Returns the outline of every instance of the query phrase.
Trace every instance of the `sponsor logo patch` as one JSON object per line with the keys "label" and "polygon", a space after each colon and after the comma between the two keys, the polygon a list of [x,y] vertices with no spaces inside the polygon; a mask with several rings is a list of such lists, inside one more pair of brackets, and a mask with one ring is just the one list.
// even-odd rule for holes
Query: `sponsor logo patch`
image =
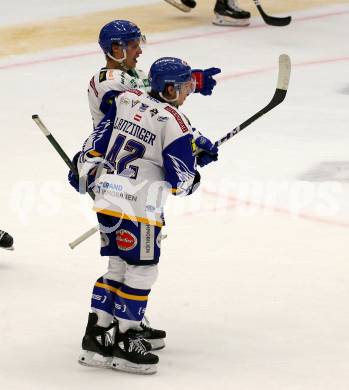
{"label": "sponsor logo patch", "polygon": [[138,95],[136,96],[141,96],[142,94],[143,93],[139,90],[135,89],[132,89],[128,90],[129,92]]}
{"label": "sponsor logo patch", "polygon": [[145,112],[149,107],[150,106],[143,103],[141,103],[141,105],[139,109],[140,112]]}
{"label": "sponsor logo patch", "polygon": [[99,82],[102,82],[107,80],[107,72],[106,70],[102,70],[99,74]]}
{"label": "sponsor logo patch", "polygon": [[121,104],[125,104],[126,105],[130,104],[130,101],[127,97],[123,96],[120,100]]}
{"label": "sponsor logo patch", "polygon": [[158,114],[158,110],[155,108],[151,110],[150,109],[151,117],[152,117]]}
{"label": "sponsor logo patch", "polygon": [[129,231],[127,230],[122,229],[116,232],[116,241],[118,249],[125,251],[127,251],[131,250],[135,248],[137,244],[137,240],[136,236]]}
{"label": "sponsor logo patch", "polygon": [[170,118],[163,116],[158,116],[157,119],[159,122],[164,122],[168,120]]}
{"label": "sponsor logo patch", "polygon": [[138,114],[137,113],[134,117],[134,120],[138,122],[142,119],[142,116]]}
{"label": "sponsor logo patch", "polygon": [[187,132],[188,130],[188,129],[183,120],[180,114],[173,108],[169,106],[168,106],[164,109],[173,115],[180,127],[183,133]]}

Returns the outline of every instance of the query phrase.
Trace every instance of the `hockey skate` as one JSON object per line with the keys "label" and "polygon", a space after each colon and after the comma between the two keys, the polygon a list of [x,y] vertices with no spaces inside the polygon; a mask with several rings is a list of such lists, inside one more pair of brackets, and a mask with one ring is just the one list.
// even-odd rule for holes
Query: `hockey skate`
{"label": "hockey skate", "polygon": [[116,323],[112,323],[108,328],[104,328],[97,325],[98,317],[96,313],[89,313],[89,316],[85,334],[82,341],[82,348],[83,350],[79,358],[78,362],[83,365],[93,367],[106,368],[110,368],[111,366],[113,351],[113,346],[111,334],[108,331],[115,327]]}
{"label": "hockey skate", "polygon": [[13,243],[14,241],[12,236],[6,232],[2,230],[0,230],[0,248],[8,250],[14,250]]}
{"label": "hockey skate", "polygon": [[239,27],[248,26],[250,23],[250,16],[251,16],[249,12],[243,10],[237,6],[235,0],[217,0],[214,10],[215,15],[215,19],[213,20],[213,24],[221,26],[234,26]]}
{"label": "hockey skate", "polygon": [[159,350],[164,348],[165,344],[164,340],[166,337],[166,332],[162,330],[155,329],[151,327],[150,327],[149,323],[143,320],[140,326],[142,329],[141,331],[137,331],[137,335],[142,339],[144,339],[149,342],[151,346],[151,350]]}
{"label": "hockey skate", "polygon": [[190,12],[196,5],[196,1],[192,0],[164,0],[167,2],[177,8],[184,12]]}
{"label": "hockey skate", "polygon": [[[147,351],[151,351],[163,349],[165,346],[166,331],[156,329],[151,327],[148,320],[144,317],[140,325],[140,329],[135,330],[139,339],[141,339]],[[115,317],[114,320],[117,324],[117,320]]]}
{"label": "hockey skate", "polygon": [[142,340],[138,337],[138,330],[130,329],[123,334],[117,332],[115,335],[115,342],[113,350],[113,358],[111,364],[111,368],[116,370],[139,374],[154,374],[157,370],[157,364],[159,360],[159,357],[147,351]]}

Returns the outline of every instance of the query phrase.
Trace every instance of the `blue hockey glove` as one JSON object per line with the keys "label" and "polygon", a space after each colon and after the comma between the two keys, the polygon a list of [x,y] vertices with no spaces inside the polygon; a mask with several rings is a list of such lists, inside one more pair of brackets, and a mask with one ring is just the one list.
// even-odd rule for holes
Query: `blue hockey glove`
{"label": "blue hockey glove", "polygon": [[[74,174],[70,169],[68,175],[68,180],[70,184],[75,190],[79,192],[79,177]],[[77,170],[77,163],[81,152],[79,152],[75,154],[72,161],[74,166],[75,166]]]}
{"label": "blue hockey glove", "polygon": [[196,82],[196,86],[195,93],[200,93],[203,95],[211,95],[212,91],[216,84],[216,80],[211,76],[213,76],[220,73],[221,69],[213,67],[203,70],[195,69],[197,70],[192,70],[192,76],[195,78]]}
{"label": "blue hockey glove", "polygon": [[207,138],[201,135],[194,141],[196,145],[199,149],[197,156],[197,162],[200,167],[202,167],[214,161],[217,161],[218,157],[218,147],[211,143],[211,141]]}

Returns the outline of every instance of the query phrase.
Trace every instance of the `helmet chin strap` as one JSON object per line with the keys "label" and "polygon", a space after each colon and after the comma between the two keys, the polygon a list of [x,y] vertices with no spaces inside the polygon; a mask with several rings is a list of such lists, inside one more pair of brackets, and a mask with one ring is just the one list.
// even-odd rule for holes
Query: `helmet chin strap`
{"label": "helmet chin strap", "polygon": [[128,70],[128,69],[125,65],[126,60],[127,56],[126,54],[126,50],[124,47],[123,52],[123,57],[121,59],[117,59],[109,53],[107,53],[107,56],[111,59],[120,64],[124,69]]}
{"label": "helmet chin strap", "polygon": [[177,89],[176,92],[176,97],[173,99],[169,99],[165,97],[164,96],[162,92],[161,92],[158,94],[162,97],[161,98],[170,103],[173,103],[177,101],[179,96],[179,93]]}

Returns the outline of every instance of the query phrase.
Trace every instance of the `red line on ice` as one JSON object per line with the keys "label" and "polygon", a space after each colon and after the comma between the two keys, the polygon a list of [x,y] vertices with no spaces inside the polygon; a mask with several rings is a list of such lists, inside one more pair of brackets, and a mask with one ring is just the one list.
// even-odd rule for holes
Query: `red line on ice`
{"label": "red line on ice", "polygon": [[[43,59],[0,65],[0,69],[12,69],[12,68],[28,66],[44,63],[65,60],[85,56],[95,55],[100,53],[100,51],[90,51],[79,53],[48,57]],[[233,27],[232,29],[222,28],[221,31],[214,32],[210,32],[203,34],[189,35],[191,36],[173,38],[150,42],[149,45],[153,45],[166,44],[170,42],[173,42],[213,36],[234,33],[246,30],[246,27],[242,28],[237,28]],[[340,11],[317,15],[307,16],[296,18],[293,19],[292,23],[300,22],[336,16],[341,16],[349,13],[349,9],[348,11]],[[263,23],[263,24],[252,25],[248,27],[248,30],[252,29],[263,28],[274,28],[276,27],[271,27]],[[255,71],[252,71],[245,74],[259,73]],[[273,68],[266,68],[262,71],[266,71]],[[324,61],[327,62],[334,62],[332,61]]]}

